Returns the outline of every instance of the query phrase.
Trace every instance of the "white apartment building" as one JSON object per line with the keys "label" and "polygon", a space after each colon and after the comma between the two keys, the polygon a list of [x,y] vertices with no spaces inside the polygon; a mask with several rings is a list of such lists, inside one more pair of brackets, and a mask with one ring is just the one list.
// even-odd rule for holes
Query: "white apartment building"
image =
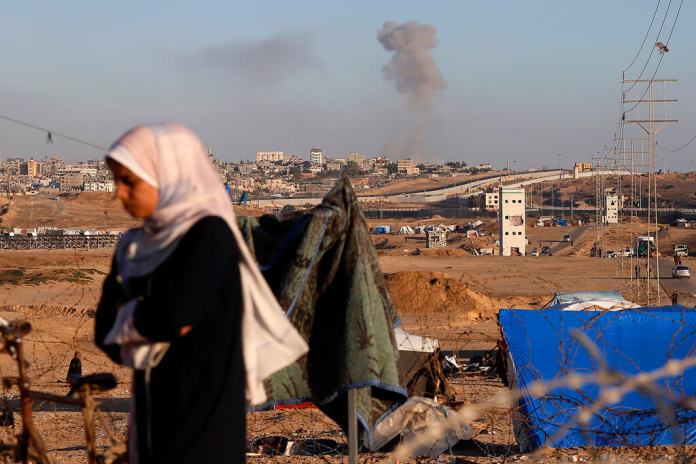
{"label": "white apartment building", "polygon": [[84,191],[101,192],[115,192],[115,185],[113,180],[108,180],[106,181],[90,181],[84,183]]}
{"label": "white apartment building", "polygon": [[324,155],[321,149],[315,147],[310,150],[310,163],[315,166],[321,166],[324,162]]}
{"label": "white apartment building", "polygon": [[485,209],[488,211],[498,211],[499,207],[499,192],[493,192],[491,193],[485,193]]}
{"label": "white apartment building", "polygon": [[260,151],[256,153],[256,162],[265,161],[275,162],[284,160],[284,152],[280,151]]}
{"label": "white apartment building", "polygon": [[527,241],[525,227],[526,218],[525,189],[508,189],[500,186],[498,194],[499,212],[498,216],[499,222],[499,255],[506,256],[525,255]]}
{"label": "white apartment building", "polygon": [[610,224],[614,224],[618,223],[618,206],[619,200],[617,194],[613,193],[607,193],[605,196],[605,223]]}

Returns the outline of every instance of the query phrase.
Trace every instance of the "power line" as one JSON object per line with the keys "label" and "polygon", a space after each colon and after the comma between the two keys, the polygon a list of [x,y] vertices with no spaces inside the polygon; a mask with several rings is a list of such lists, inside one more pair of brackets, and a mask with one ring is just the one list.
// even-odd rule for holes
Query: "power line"
{"label": "power line", "polygon": [[[635,109],[642,102],[660,67],[663,59],[666,53],[662,53],[660,59],[652,76],[642,95],[638,100],[629,110],[624,112],[627,113]],[[667,39],[664,46],[668,46],[675,28],[683,3],[683,0],[681,0],[676,14],[669,34]],[[637,83],[637,79],[633,84],[635,86]],[[653,50],[654,53],[654,47]]]}
{"label": "power line", "polygon": [[0,114],[0,119],[15,123],[27,127],[46,133],[48,141],[52,141],[52,136],[57,136],[71,141],[80,144],[105,151],[109,150],[104,147],[82,139],[49,129],[4,115]]}
{"label": "power line", "polygon": [[[669,0],[665,13],[662,20],[660,28],[656,36],[655,42],[658,41],[662,31],[670,9],[672,0]],[[654,53],[655,49],[653,46],[644,66],[636,80],[640,80],[648,66]],[[635,87],[636,83],[635,81],[628,89],[623,90],[623,92],[627,92],[631,90]]]}
{"label": "power line", "polygon": [[688,142],[681,146],[675,149],[670,149],[662,147],[656,141],[656,144],[661,150],[669,152],[676,152],[681,150],[689,145],[695,140],[696,140],[696,136],[695,134]]}
{"label": "power line", "polygon": [[661,0],[658,0],[654,13],[651,20],[650,24],[638,51],[631,62],[622,72],[623,73],[630,69],[637,59],[641,52],[644,46],[652,27],[661,2]]}

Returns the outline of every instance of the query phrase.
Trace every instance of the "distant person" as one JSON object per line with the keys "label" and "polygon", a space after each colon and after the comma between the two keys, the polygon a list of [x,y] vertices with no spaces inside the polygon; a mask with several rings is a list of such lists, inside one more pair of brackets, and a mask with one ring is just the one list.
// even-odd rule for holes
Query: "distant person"
{"label": "distant person", "polygon": [[672,305],[675,306],[678,304],[679,293],[677,289],[674,289],[671,296]]}
{"label": "distant person", "polygon": [[117,362],[133,368],[133,397],[128,438],[130,463],[244,463],[247,404],[258,404],[266,400],[263,378],[288,365],[308,350],[305,342],[285,316],[243,241],[228,195],[199,139],[189,129],[176,125],[137,126],[119,139],[105,156],[116,182],[116,196],[130,215],[142,221],[142,226],[129,230],[120,241],[104,285],[96,316],[95,339],[98,346]]}
{"label": "distant person", "polygon": [[82,377],[82,372],[81,357],[80,352],[75,351],[73,359],[70,361],[66,377],[66,382],[72,385],[73,384]]}

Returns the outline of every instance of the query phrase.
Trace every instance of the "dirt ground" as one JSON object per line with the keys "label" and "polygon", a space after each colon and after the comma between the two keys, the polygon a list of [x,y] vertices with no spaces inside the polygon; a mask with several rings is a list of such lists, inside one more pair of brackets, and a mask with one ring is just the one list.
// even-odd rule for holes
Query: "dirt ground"
{"label": "dirt ground", "polygon": [[[607,272],[595,265],[596,258],[580,257],[536,258],[526,257],[512,258],[464,255],[460,256],[382,256],[382,266],[404,327],[409,332],[438,338],[443,349],[476,350],[493,348],[498,337],[495,315],[499,307],[539,307],[546,303],[555,290],[595,290],[621,288],[621,279],[607,278]],[[109,433],[122,437],[126,430],[130,377],[128,370],[115,365],[95,348],[92,335],[93,311],[99,296],[101,282],[110,264],[110,251],[94,251],[0,252],[0,316],[10,319],[23,318],[32,321],[35,331],[26,339],[34,387],[58,393],[68,390],[63,381],[70,358],[75,350],[82,352],[84,370],[88,373],[107,371],[114,372],[120,381],[117,389],[105,395],[107,412],[101,414],[99,431],[102,443],[107,444]],[[517,452],[508,409],[493,408],[471,423],[478,436],[456,448],[457,462],[507,462],[527,458]],[[281,435],[293,438],[328,438],[344,445],[345,439],[337,425],[316,409],[272,411],[250,414],[248,418],[249,440],[271,435]],[[52,455],[61,463],[85,462],[81,418],[78,412],[54,410],[44,405],[45,410],[36,413],[37,424],[45,437]],[[452,384],[458,396],[470,403],[484,400],[505,389],[499,379],[473,374],[453,379]],[[347,462],[341,454],[330,456],[287,457],[249,456],[249,462]],[[534,459],[538,462],[556,462],[591,457],[586,450],[564,450]],[[669,449],[644,461],[640,451],[620,452],[618,461],[610,451],[603,451],[604,461],[619,462],[633,453],[637,462],[648,462],[674,453]],[[364,453],[359,462],[396,462],[390,454]],[[0,371],[5,375],[14,371],[12,361],[5,355],[0,358]],[[410,462],[436,462],[432,460],[415,460]]]}
{"label": "dirt ground", "polygon": [[[549,301],[555,291],[621,290],[627,299],[642,302],[630,277],[631,269],[624,260],[589,258],[589,251],[596,239],[594,229],[583,230],[572,246],[552,257],[521,257],[473,256],[470,249],[493,246],[498,227],[492,218],[482,218],[484,236],[472,239],[454,233],[446,250],[425,250],[423,236],[373,235],[389,288],[404,328],[411,333],[437,338],[444,350],[489,350],[499,337],[496,316],[499,307],[539,308]],[[30,319],[35,329],[26,341],[34,387],[57,393],[66,392],[65,373],[74,351],[81,351],[85,373],[114,372],[119,380],[118,388],[104,395],[105,412],[100,415],[99,430],[101,444],[106,444],[111,433],[121,438],[126,431],[130,372],[114,364],[93,345],[94,309],[99,297],[102,280],[110,268],[111,250],[0,251],[0,317]],[[540,456],[520,455],[516,446],[509,409],[492,408],[470,423],[476,432],[475,439],[457,446],[453,463],[530,462],[675,462],[674,449],[563,450]],[[133,223],[106,193],[96,203],[78,194],[57,199],[18,196],[4,209],[0,197],[0,226],[33,227],[44,225],[75,227],[126,228]],[[330,439],[345,445],[345,438],[338,426],[316,409],[270,411],[248,414],[249,445],[257,438],[276,434],[295,439]],[[86,462],[81,414],[41,405],[35,419],[57,463]],[[501,380],[474,373],[450,379],[457,396],[470,404],[484,401],[505,390]],[[325,456],[249,456],[249,462],[298,462],[302,463],[347,462],[346,456],[341,453]],[[527,232],[531,247],[539,247],[541,242],[559,240],[566,233],[578,234],[578,228],[537,228],[528,223]],[[696,251],[696,231],[666,227],[660,234],[661,248],[668,249],[675,243],[686,243]],[[636,227],[625,224],[604,228],[605,241],[618,250]],[[396,227],[405,224],[465,224],[475,219],[457,220],[435,217],[428,220],[386,221]],[[360,462],[396,462],[392,454],[362,453]],[[7,375],[15,370],[8,355],[0,355],[0,374]],[[255,215],[261,211],[246,209],[241,213]],[[426,459],[406,462],[436,462]],[[371,226],[384,221],[370,221]]]}

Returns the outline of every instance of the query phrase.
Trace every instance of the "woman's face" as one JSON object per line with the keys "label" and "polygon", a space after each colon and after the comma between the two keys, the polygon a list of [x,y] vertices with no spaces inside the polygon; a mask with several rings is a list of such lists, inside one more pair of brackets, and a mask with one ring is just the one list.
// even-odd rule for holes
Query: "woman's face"
{"label": "woman's face", "polygon": [[107,164],[114,177],[116,188],[115,195],[121,202],[128,213],[135,218],[144,219],[152,215],[156,210],[159,200],[159,190],[143,180],[121,164],[111,159],[107,159]]}

